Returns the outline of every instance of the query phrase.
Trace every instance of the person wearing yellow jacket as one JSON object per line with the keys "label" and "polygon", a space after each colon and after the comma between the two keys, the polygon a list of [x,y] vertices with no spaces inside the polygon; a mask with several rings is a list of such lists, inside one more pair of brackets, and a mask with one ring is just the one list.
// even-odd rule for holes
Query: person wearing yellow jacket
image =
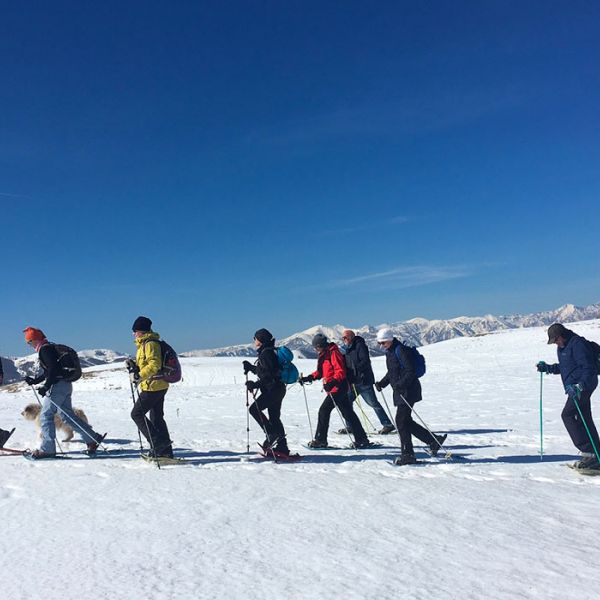
{"label": "person wearing yellow jacket", "polygon": [[172,443],[164,416],[164,399],[170,384],[160,378],[163,362],[159,334],[151,330],[152,322],[148,317],[140,316],[134,322],[132,328],[137,350],[135,364],[132,360],[128,365],[140,392],[131,412],[131,417],[150,445],[150,456],[173,458]]}

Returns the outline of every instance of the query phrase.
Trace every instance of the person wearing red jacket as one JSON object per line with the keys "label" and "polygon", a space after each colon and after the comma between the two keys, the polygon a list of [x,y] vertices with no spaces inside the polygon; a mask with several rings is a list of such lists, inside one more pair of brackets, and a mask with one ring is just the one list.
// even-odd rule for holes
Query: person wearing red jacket
{"label": "person wearing red jacket", "polygon": [[299,383],[303,385],[319,379],[323,379],[323,387],[327,395],[319,410],[317,427],[314,440],[309,441],[308,446],[312,448],[324,448],[328,446],[327,438],[331,412],[337,407],[353,433],[355,438],[353,444],[355,448],[369,448],[370,443],[359,419],[353,409],[353,405],[349,398],[344,357],[335,343],[330,343],[324,334],[318,333],[313,337],[312,344],[318,354],[318,361],[317,368],[312,374],[299,378]]}

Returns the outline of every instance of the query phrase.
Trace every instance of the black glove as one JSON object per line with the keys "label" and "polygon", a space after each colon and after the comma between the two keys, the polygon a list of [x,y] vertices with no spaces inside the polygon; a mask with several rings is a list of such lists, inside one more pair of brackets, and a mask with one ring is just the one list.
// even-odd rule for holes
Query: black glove
{"label": "black glove", "polygon": [[42,386],[40,386],[37,390],[40,395],[40,396],[44,397],[47,393],[48,392],[48,388],[44,385]]}
{"label": "black glove", "polygon": [[384,387],[385,387],[380,380],[379,382],[375,382],[374,385],[375,389],[379,392],[381,392]]}
{"label": "black glove", "polygon": [[329,392],[338,385],[338,382],[334,379],[331,380],[323,384],[323,389],[328,392]]}
{"label": "black glove", "polygon": [[314,379],[312,375],[309,375],[305,376],[299,377],[298,382],[302,385],[306,384],[307,383],[311,383],[315,380]]}
{"label": "black glove", "polygon": [[248,374],[250,372],[255,373],[256,371],[256,366],[252,364],[249,361],[245,360],[242,362],[243,366],[244,374]]}
{"label": "black glove", "polygon": [[259,382],[257,381],[249,380],[246,382],[246,386],[249,392],[259,388],[260,386]]}
{"label": "black glove", "polygon": [[31,386],[32,385],[35,383],[35,379],[33,377],[27,376],[24,379],[24,380],[27,384]]}
{"label": "black glove", "polygon": [[541,361],[537,363],[536,367],[538,372],[547,374],[550,373],[550,365],[549,365],[543,361]]}
{"label": "black glove", "polygon": [[139,374],[139,368],[135,360],[129,358],[125,361],[128,372],[131,373]]}

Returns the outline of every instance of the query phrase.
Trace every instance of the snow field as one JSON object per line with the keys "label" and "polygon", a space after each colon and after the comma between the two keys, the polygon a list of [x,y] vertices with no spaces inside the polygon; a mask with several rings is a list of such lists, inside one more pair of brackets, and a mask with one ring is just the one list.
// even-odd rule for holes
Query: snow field
{"label": "snow field", "polygon": [[[291,449],[306,456],[301,463],[276,464],[258,461],[253,452],[263,435],[251,419],[250,460],[242,463],[246,448],[246,413],[241,358],[184,358],[184,380],[167,394],[166,417],[177,451],[188,463],[159,469],[138,459],[139,441],[129,414],[132,404],[127,374],[112,365],[88,369],[89,375],[75,384],[74,405],[84,409],[97,431],[108,431],[107,445],[115,455],[31,463],[19,457],[0,456],[0,502],[4,553],[0,554],[3,595],[12,600],[62,597],[128,599],[262,599],[266,598],[425,599],[487,600],[596,598],[600,581],[593,557],[599,549],[596,523],[600,478],[584,478],[561,465],[577,456],[559,417],[565,399],[558,377],[544,376],[544,460],[539,455],[539,409],[540,377],[534,366],[538,360],[555,361],[555,348],[547,345],[542,327],[447,341],[422,348],[429,368],[422,382],[425,396],[415,409],[434,431],[448,431],[448,448],[466,458],[407,467],[392,467],[398,437],[376,436],[386,446],[362,452],[350,450],[310,452],[300,445],[311,439],[301,387],[290,386],[282,412]],[[18,427],[10,443],[14,447],[34,447],[36,442],[35,428],[18,414],[34,397],[24,388],[15,393],[0,393],[0,427]],[[314,429],[322,396],[319,383],[305,387]],[[600,339],[600,321],[589,321],[571,327],[591,339]],[[348,438],[332,433],[342,425],[333,411],[329,442],[346,446]],[[314,369],[315,360],[299,360],[296,365],[306,374]],[[373,361],[377,376],[384,375],[384,360]],[[62,444],[65,450],[82,450],[82,442]],[[378,425],[371,408],[362,403],[372,423]],[[417,444],[418,458],[427,458]]]}

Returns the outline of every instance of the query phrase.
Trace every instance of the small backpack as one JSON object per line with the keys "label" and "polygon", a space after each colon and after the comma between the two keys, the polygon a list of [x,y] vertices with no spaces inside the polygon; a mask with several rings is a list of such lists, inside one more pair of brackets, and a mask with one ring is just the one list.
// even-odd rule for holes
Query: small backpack
{"label": "small backpack", "polygon": [[[415,371],[417,378],[422,377],[426,372],[426,365],[424,356],[418,351],[416,347],[403,344],[402,345],[411,352],[413,360]],[[400,346],[397,346],[395,353],[397,358],[402,366],[402,362],[401,357],[399,350]]]}
{"label": "small backpack", "polygon": [[178,383],[182,378],[182,369],[177,354],[171,346],[165,340],[148,340],[151,341],[156,341],[160,345],[162,361],[162,367],[159,373],[151,378],[153,380],[161,380],[170,383]]}
{"label": "small backpack", "polygon": [[596,369],[596,373],[600,376],[600,345],[594,341],[586,340],[590,346],[595,360]]}
{"label": "small backpack", "polygon": [[62,380],[70,382],[74,382],[81,378],[82,374],[82,370],[79,358],[77,352],[71,347],[61,344],[56,344],[52,343],[57,352],[58,358],[58,363],[62,370]]}
{"label": "small backpack", "polygon": [[280,377],[282,382],[286,384],[292,384],[297,382],[299,377],[299,373],[297,368],[292,361],[294,357],[292,351],[284,346],[276,348],[276,353],[280,369]]}

